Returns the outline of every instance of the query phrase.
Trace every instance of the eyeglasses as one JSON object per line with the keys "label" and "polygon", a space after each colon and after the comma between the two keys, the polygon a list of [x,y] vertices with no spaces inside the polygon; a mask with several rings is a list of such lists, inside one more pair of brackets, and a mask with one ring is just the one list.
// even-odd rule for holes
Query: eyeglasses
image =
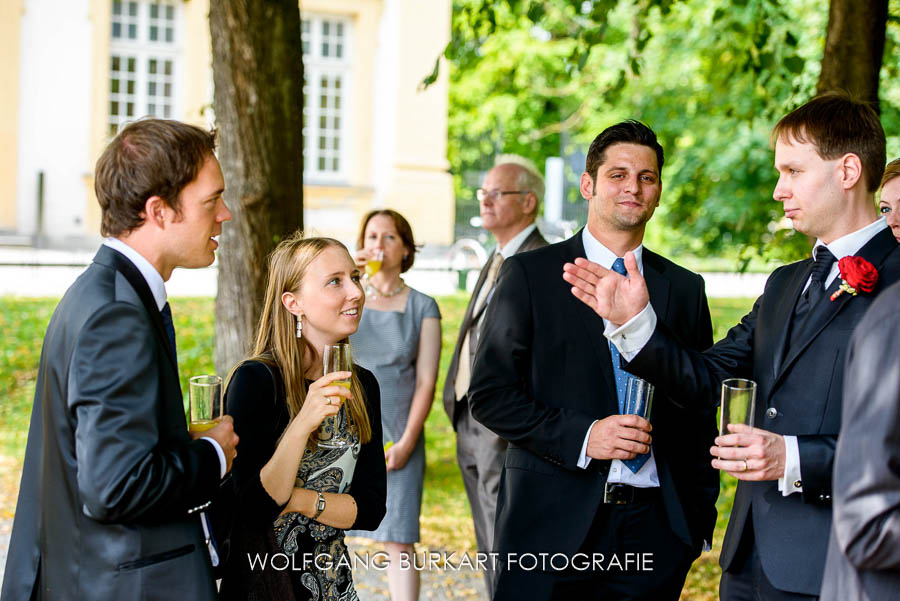
{"label": "eyeglasses", "polygon": [[476,189],[476,197],[479,202],[482,202],[488,199],[495,202],[503,195],[516,194],[524,194],[529,192],[529,190],[517,190],[505,191],[498,189],[491,190],[489,191],[482,188]]}

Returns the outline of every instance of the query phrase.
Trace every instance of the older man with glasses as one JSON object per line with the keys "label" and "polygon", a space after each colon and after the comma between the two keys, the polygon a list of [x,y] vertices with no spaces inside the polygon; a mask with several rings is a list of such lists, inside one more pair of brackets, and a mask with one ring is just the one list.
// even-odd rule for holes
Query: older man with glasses
{"label": "older man with glasses", "polygon": [[[536,227],[535,221],[544,191],[544,180],[531,161],[515,155],[501,155],[476,193],[483,227],[494,235],[498,244],[481,271],[465,314],[445,383],[443,400],[446,411],[457,434],[457,456],[472,511],[478,549],[483,554],[491,551],[498,489],[507,443],[471,418],[467,398],[473,359],[483,316],[490,300],[502,261],[512,255],[548,245]],[[491,563],[487,562],[485,575],[488,597],[491,598],[493,573]]]}

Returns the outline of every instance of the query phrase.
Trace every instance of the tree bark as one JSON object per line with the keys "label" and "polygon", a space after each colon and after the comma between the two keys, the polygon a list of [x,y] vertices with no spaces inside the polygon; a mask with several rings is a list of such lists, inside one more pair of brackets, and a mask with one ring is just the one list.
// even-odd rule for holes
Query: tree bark
{"label": "tree bark", "polygon": [[848,92],[856,98],[869,101],[878,110],[879,75],[883,60],[889,0],[831,0],[825,47],[817,89],[819,93],[840,90]]}
{"label": "tree bark", "polygon": [[214,0],[210,5],[210,29],[213,49],[214,107],[219,135],[219,156],[226,182],[225,200],[233,214],[233,220],[224,226],[218,258],[219,263],[215,326],[216,340],[215,363],[217,373],[225,374],[249,352],[253,342],[264,296],[266,279],[266,258],[278,241],[303,225],[302,182],[302,82],[303,78],[299,5],[297,0]]}

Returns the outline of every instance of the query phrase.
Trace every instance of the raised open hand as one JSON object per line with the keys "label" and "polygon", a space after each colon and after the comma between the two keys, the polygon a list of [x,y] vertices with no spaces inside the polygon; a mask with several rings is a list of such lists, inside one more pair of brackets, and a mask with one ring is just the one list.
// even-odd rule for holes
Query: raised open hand
{"label": "raised open hand", "polygon": [[565,263],[564,268],[563,279],[573,286],[572,293],[580,300],[590,307],[601,317],[616,325],[622,325],[642,311],[649,302],[649,295],[645,281],[639,270],[633,252],[627,252],[624,258],[625,266],[629,275],[626,277],[583,258],[576,259],[574,263]]}

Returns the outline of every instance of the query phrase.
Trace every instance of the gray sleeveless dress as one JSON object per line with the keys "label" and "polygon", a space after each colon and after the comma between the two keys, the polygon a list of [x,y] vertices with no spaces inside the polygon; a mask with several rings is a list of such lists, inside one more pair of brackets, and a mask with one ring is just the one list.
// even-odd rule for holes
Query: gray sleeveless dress
{"label": "gray sleeveless dress", "polygon": [[[383,433],[383,443],[396,442],[402,435],[407,423],[415,387],[415,370],[422,319],[432,317],[441,318],[437,303],[433,298],[410,288],[404,311],[379,311],[365,308],[357,332],[350,338],[354,362],[373,372],[380,386]],[[411,543],[419,541],[419,517],[421,505],[425,464],[424,431],[403,469],[387,472],[387,512],[379,528],[373,532],[348,531],[348,535],[365,537],[380,541]]]}

